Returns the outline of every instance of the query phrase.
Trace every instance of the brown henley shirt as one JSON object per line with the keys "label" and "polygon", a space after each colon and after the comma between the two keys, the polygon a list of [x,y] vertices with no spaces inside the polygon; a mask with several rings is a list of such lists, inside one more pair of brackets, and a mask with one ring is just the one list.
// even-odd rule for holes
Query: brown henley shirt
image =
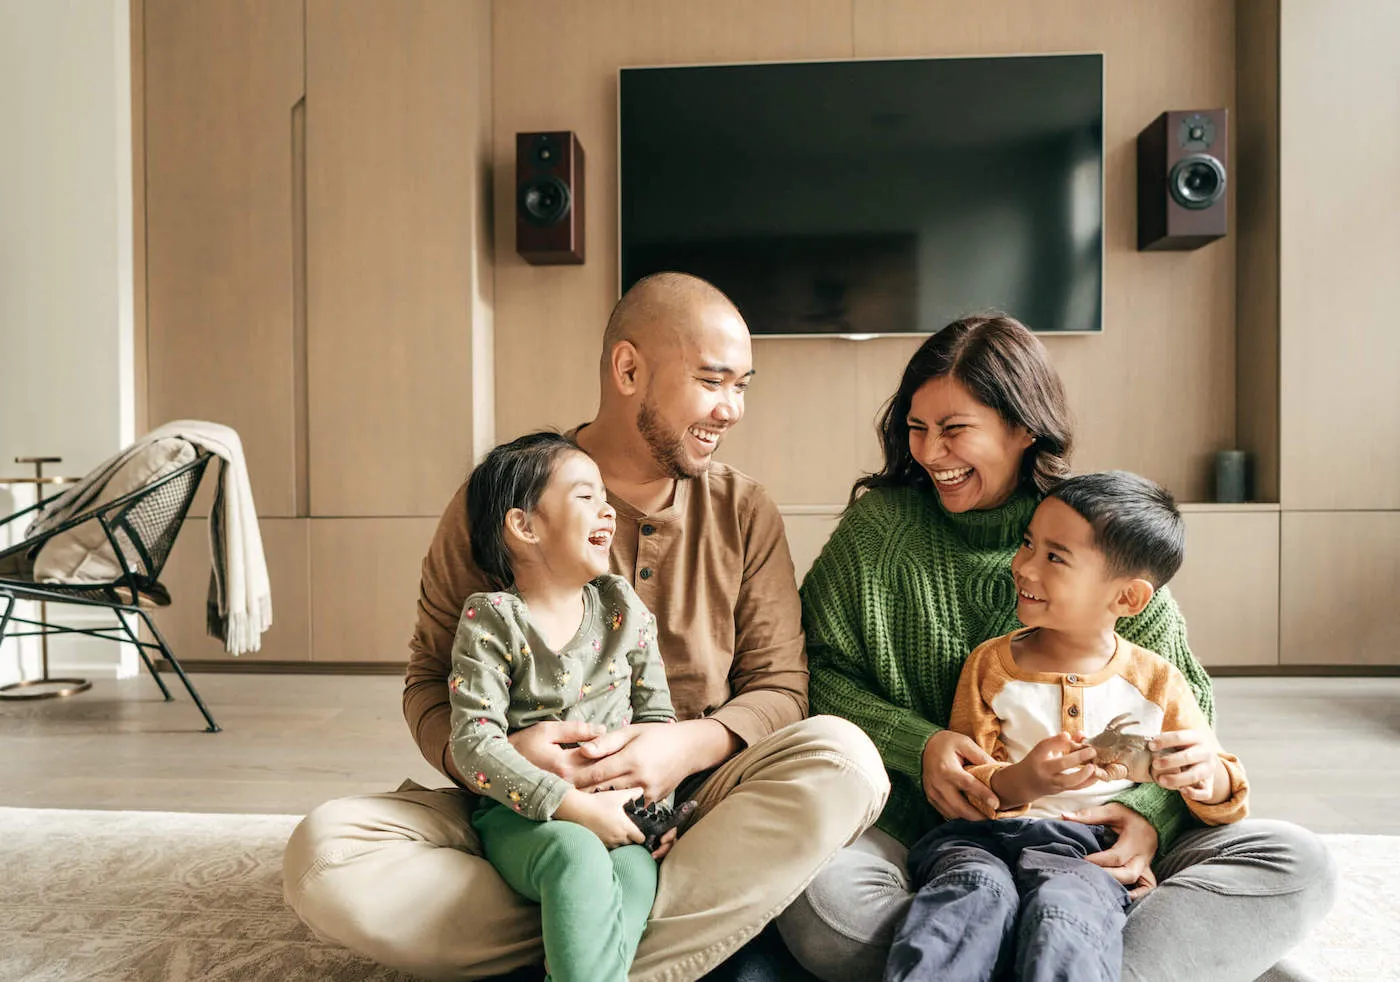
{"label": "brown henley shirt", "polygon": [[[762,487],[743,473],[716,461],[702,478],[678,481],[671,505],[645,516],[623,500],[608,496],[617,513],[617,530],[610,549],[611,571],[627,579],[658,620],[660,650],[678,720],[714,717],[748,745],[804,717],[808,706],[808,674],[795,574],[779,512]],[[447,682],[454,638],[466,597],[490,589],[471,558],[463,484],[448,505],[423,563],[417,618],[403,696],[405,718],[423,755],[434,767],[456,780],[449,767],[450,704]]]}

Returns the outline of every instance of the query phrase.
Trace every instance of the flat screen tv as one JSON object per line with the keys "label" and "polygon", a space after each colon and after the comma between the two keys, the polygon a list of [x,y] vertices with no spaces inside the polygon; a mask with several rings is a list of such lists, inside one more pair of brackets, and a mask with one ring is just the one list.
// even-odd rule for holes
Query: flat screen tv
{"label": "flat screen tv", "polygon": [[691,272],[715,283],[733,298],[756,336],[856,336],[931,333],[965,312],[1002,309],[1043,333],[1099,332],[1102,327],[1103,189],[1103,60],[1100,54],[1065,55],[854,61],[621,69],[619,86],[621,288],[660,269]]}

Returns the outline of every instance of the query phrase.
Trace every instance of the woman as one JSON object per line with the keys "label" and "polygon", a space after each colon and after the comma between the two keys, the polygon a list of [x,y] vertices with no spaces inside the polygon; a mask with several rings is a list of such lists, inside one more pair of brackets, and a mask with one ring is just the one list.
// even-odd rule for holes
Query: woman
{"label": "woman", "polygon": [[[880,750],[893,784],[889,801],[874,829],[836,856],[778,923],[797,960],[829,982],[881,978],[891,938],[910,902],[905,862],[908,847],[943,818],[980,818],[968,796],[991,794],[964,767],[989,760],[971,739],[945,729],[962,662],[975,646],[1018,627],[1010,562],[1041,495],[1067,474],[1072,435],[1061,383],[1042,344],[1020,323],[1006,316],[978,316],[955,322],[932,337],[915,353],[880,422],[885,467],[856,483],[842,521],[803,583],[802,602],[810,665],[812,712],[845,716],[862,727]],[[1124,935],[1124,979],[1254,979],[1301,939],[1332,903],[1334,873],[1325,848],[1315,835],[1288,823],[1254,820],[1213,828],[1195,827],[1176,793],[1145,783],[1076,819],[1109,826],[1118,834],[1114,846],[1089,858],[1131,888],[1134,898]],[[1164,588],[1140,615],[1119,623],[1122,636],[1162,655],[1184,673],[1208,719],[1214,719],[1210,680],[1189,650],[1183,616]]]}

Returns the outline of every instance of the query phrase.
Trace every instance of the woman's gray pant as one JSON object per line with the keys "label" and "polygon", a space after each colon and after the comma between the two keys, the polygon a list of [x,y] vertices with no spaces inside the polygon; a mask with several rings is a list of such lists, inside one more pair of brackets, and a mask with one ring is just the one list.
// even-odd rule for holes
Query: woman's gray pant
{"label": "woman's gray pant", "polygon": [[[1247,820],[1236,824],[1193,830],[1181,836],[1155,866],[1160,885],[1130,907],[1124,932],[1123,979],[1129,982],[1176,982],[1183,979],[1249,982],[1261,976],[1276,982],[1303,978],[1281,965],[1269,970],[1323,918],[1334,900],[1336,871],[1322,839],[1297,825],[1272,820]],[[825,982],[859,982],[882,978],[890,944],[913,898],[906,869],[907,850],[889,835],[873,829],[834,858],[777,922],[785,943],[802,965]]]}

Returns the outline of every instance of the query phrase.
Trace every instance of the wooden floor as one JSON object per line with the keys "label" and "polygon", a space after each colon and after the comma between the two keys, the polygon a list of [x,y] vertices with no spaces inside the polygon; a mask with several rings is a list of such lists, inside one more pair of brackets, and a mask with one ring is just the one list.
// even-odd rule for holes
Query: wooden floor
{"label": "wooden floor", "polygon": [[[170,680],[177,701],[164,704],[150,677],[96,683],[91,691],[67,699],[30,703],[0,702],[0,804],[8,806],[300,814],[329,797],[394,788],[406,777],[432,787],[444,782],[419,756],[401,716],[398,677],[199,674],[192,678],[225,732],[209,735],[189,697]],[[1221,740],[1244,761],[1252,783],[1253,815],[1294,820],[1321,833],[1400,833],[1400,678],[1224,678],[1216,681]]]}

